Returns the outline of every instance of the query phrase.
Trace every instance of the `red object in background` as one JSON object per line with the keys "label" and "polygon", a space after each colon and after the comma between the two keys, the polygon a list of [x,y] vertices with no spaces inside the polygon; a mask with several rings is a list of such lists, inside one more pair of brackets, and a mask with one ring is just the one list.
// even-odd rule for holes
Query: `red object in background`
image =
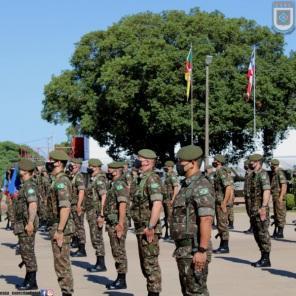
{"label": "red object in background", "polygon": [[84,158],[84,138],[82,137],[74,137],[73,136],[71,145],[72,147],[72,157],[77,158]]}

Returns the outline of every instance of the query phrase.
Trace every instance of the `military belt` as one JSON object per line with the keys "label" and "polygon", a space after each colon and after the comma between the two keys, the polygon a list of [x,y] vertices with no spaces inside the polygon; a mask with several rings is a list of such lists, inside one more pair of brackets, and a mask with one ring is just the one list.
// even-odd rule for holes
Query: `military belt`
{"label": "military belt", "polygon": [[181,247],[192,246],[192,239],[183,239],[175,241],[175,244],[177,248]]}

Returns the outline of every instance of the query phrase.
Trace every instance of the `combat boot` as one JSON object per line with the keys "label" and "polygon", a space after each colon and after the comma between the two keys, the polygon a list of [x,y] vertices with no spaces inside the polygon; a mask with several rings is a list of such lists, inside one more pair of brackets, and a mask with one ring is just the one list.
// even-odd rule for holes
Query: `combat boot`
{"label": "combat boot", "polygon": [[97,260],[95,265],[87,269],[90,272],[102,272],[107,270],[106,266],[105,265],[105,261],[104,256],[97,256]]}
{"label": "combat boot", "polygon": [[111,283],[106,285],[106,288],[110,290],[119,289],[125,289],[127,288],[126,279],[126,274],[122,273],[119,273],[116,280]]}
{"label": "combat boot", "polygon": [[79,247],[77,251],[73,252],[71,250],[70,255],[73,257],[85,257],[87,256],[85,248],[85,244],[80,244],[79,242]]}
{"label": "combat boot", "polygon": [[228,229],[232,229],[230,230],[234,229],[234,226],[233,221],[229,221],[228,228]]}
{"label": "combat boot", "polygon": [[63,292],[62,295],[63,296],[72,296],[72,294]]}
{"label": "combat boot", "polygon": [[34,272],[27,272],[26,277],[22,285],[18,285],[16,288],[19,290],[37,290],[38,288],[36,280],[36,271],[32,271]]}
{"label": "combat boot", "polygon": [[159,296],[159,293],[157,292],[148,292],[148,296]]}
{"label": "combat boot", "polygon": [[275,226],[273,234],[271,237],[274,238],[274,239],[278,237],[278,228],[279,227]]}
{"label": "combat boot", "polygon": [[270,253],[266,252],[262,252],[260,260],[256,262],[251,264],[252,266],[257,268],[264,267],[269,267],[271,266],[270,257]]}
{"label": "combat boot", "polygon": [[78,239],[78,237],[77,236],[73,236],[72,238],[71,245],[70,243],[71,248],[78,248],[79,247],[78,242],[79,244]]}
{"label": "combat boot", "polygon": [[275,238],[280,238],[280,239],[284,238],[284,236],[283,232],[284,228],[279,226],[278,228],[277,237]]}
{"label": "combat boot", "polygon": [[213,250],[213,253],[218,254],[225,254],[231,252],[229,251],[228,240],[221,240],[219,248],[215,250]]}

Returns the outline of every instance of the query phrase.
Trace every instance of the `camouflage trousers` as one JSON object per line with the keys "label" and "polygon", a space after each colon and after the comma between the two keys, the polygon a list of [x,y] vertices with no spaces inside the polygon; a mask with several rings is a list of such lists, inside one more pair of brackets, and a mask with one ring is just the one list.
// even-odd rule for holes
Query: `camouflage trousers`
{"label": "camouflage trousers", "polygon": [[179,278],[181,287],[182,295],[187,296],[210,296],[207,288],[208,266],[211,260],[211,255],[210,251],[207,255],[207,262],[205,267],[197,279],[194,274],[194,269],[192,263],[192,246],[188,246],[184,247],[177,247],[173,255],[176,259],[177,265],[178,266]]}
{"label": "camouflage trousers", "polygon": [[127,260],[125,244],[127,232],[127,225],[125,225],[124,233],[123,234],[120,239],[116,236],[115,226],[106,225],[106,230],[108,234],[110,240],[110,244],[113,257],[115,261],[115,267],[117,271],[117,273],[122,273],[126,274],[127,272]]}
{"label": "camouflage trousers", "polygon": [[166,225],[170,226],[172,222],[172,215],[173,209],[171,205],[169,203],[170,200],[166,200],[163,204],[164,213],[165,217],[164,215],[164,221],[166,224]]}
{"label": "camouflage trousers", "polygon": [[36,235],[35,231],[32,236],[29,236],[25,233],[18,235],[19,242],[20,248],[20,252],[22,260],[26,267],[26,271],[29,272],[37,271],[37,265],[35,253],[34,249],[35,243],[35,233]]}
{"label": "camouflage trousers", "polygon": [[218,233],[219,233],[222,240],[229,240],[228,220],[227,211],[225,214],[222,210],[220,204],[216,204],[216,211],[217,225]]}
{"label": "camouflage trousers", "polygon": [[249,197],[245,197],[245,203],[246,211],[249,217],[251,216],[251,199]]}
{"label": "camouflage trousers", "polygon": [[227,215],[228,221],[233,223],[234,221],[234,208],[233,204],[229,204],[227,207]]}
{"label": "camouflage trousers", "polygon": [[13,227],[15,219],[14,215],[13,202],[11,198],[7,197],[7,216],[9,221],[10,221]]}
{"label": "camouflage trousers", "polygon": [[70,258],[70,245],[71,237],[70,235],[64,236],[64,240],[63,244],[61,248],[57,245],[56,241],[53,241],[54,230],[51,230],[50,233],[52,249],[54,261],[54,266],[58,281],[58,283],[60,287],[62,292],[65,293],[69,294],[73,293],[73,279]]}
{"label": "camouflage trousers", "polygon": [[86,217],[89,225],[91,241],[92,245],[96,252],[96,256],[105,256],[105,249],[103,237],[103,227],[99,228],[97,224],[97,214],[95,209],[91,209],[86,211]]}
{"label": "camouflage trousers", "polygon": [[84,224],[84,217],[85,215],[83,211],[79,217],[77,213],[77,209],[76,205],[71,207],[72,216],[74,221],[75,227],[75,233],[74,235],[78,237],[79,241],[79,243],[84,244],[86,243],[86,238]]}
{"label": "camouflage trousers", "polygon": [[261,252],[267,252],[269,253],[271,249],[271,244],[270,235],[268,230],[270,222],[270,220],[268,216],[266,221],[261,221],[259,215],[257,215],[251,217],[251,224],[253,228],[253,232],[255,240]]}
{"label": "camouflage trousers", "polygon": [[277,226],[284,227],[286,223],[286,202],[284,197],[282,204],[279,200],[279,198],[277,195],[276,198],[273,198],[273,203],[274,217],[275,225]]}
{"label": "camouflage trousers", "polygon": [[40,221],[47,221],[47,197],[41,196],[40,195],[38,210],[38,215],[40,219]]}
{"label": "camouflage trousers", "polygon": [[156,233],[154,236],[154,239],[152,243],[148,243],[145,235],[141,234],[137,234],[138,249],[139,253],[140,262],[142,273],[146,279],[147,283],[147,288],[148,292],[152,292],[157,293],[161,292],[161,270],[158,262],[159,250],[159,237]]}

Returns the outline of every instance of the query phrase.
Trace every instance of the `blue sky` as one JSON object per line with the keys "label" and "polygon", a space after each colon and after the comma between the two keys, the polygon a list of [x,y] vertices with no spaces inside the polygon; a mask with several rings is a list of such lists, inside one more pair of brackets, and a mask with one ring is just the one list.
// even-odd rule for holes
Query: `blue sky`
{"label": "blue sky", "polygon": [[[1,0],[0,19],[1,52],[0,57],[0,79],[1,83],[0,92],[1,113],[0,120],[0,141],[9,140],[18,143],[25,143],[35,148],[39,147],[42,154],[47,148],[48,142],[47,138],[51,137],[49,144],[58,143],[66,139],[65,132],[66,126],[55,126],[42,120],[40,113],[42,108],[43,92],[44,85],[50,81],[51,75],[57,75],[63,70],[69,68],[69,60],[74,50],[74,44],[80,40],[81,36],[90,31],[105,29],[125,16],[144,11],[160,12],[164,10],[177,9],[188,11],[192,8],[197,6],[206,11],[220,10],[228,17],[244,17],[256,20],[259,24],[271,27],[272,21],[272,0],[250,0],[246,1],[230,0],[118,0],[111,1],[101,0],[50,0],[46,1],[34,0],[21,1],[11,0]],[[296,31],[286,37],[286,52],[296,48]]]}

